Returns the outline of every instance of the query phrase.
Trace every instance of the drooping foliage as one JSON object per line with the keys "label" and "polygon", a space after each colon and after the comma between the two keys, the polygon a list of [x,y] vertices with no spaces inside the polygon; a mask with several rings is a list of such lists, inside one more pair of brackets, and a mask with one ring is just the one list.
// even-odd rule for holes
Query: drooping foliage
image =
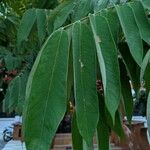
{"label": "drooping foliage", "polygon": [[[28,9],[23,15],[21,22],[19,18],[23,14],[21,13],[17,17],[17,24],[12,23],[15,39],[15,41],[7,41],[2,38],[1,41],[4,51],[1,56],[4,63],[3,66],[8,70],[12,71],[12,68],[8,61],[7,57],[11,55],[11,60],[17,60],[18,64],[14,67],[19,70],[17,74],[12,76],[13,80],[9,83],[3,106],[10,111],[14,108],[17,112],[19,106],[25,101],[24,114],[24,137],[27,149],[32,150],[47,150],[49,149],[58,126],[64,115],[67,110],[68,101],[73,101],[75,110],[73,115],[72,128],[73,146],[74,150],[85,149],[93,149],[92,139],[96,133],[100,150],[104,150],[109,149],[109,138],[110,130],[114,131],[121,137],[123,137],[122,122],[122,111],[119,110],[122,104],[129,122],[131,121],[133,108],[133,103],[129,81],[130,79],[136,92],[141,83],[144,79],[148,92],[150,87],[149,78],[149,71],[150,27],[149,18],[150,4],[149,0],[128,2],[124,1],[118,2],[119,1],[99,0],[65,0],[54,3],[49,7],[50,1],[32,1],[30,5],[26,5]],[[27,83],[26,94],[23,99],[19,100],[20,90],[22,79],[22,75],[19,74],[31,70]],[[100,90],[96,88],[96,80],[100,80],[102,84]],[[1,23],[9,19],[3,16]],[[45,8],[52,8],[58,5],[54,10],[42,9]],[[2,25],[4,31],[9,26]],[[18,91],[16,95],[13,96],[13,91]],[[148,97],[147,109],[150,106]],[[13,43],[13,48],[9,45]],[[70,95],[74,95],[73,100]],[[148,115],[148,125],[150,120]],[[14,97],[11,100],[10,95]],[[149,114],[149,108],[146,113]]]}
{"label": "drooping foliage", "polygon": [[[64,33],[66,29],[69,39],[69,43],[66,43],[66,47],[70,46],[70,50],[73,68],[73,78],[74,80],[72,86],[75,97],[75,116],[73,120],[73,126],[76,126],[73,130],[73,143],[75,144],[74,149],[78,148],[77,143],[83,143],[83,147],[78,147],[81,149],[87,147],[92,150],[92,139],[97,128],[98,138],[100,141],[99,149],[109,149],[109,133],[110,129],[114,130],[119,136],[123,137],[122,124],[119,111],[119,105],[123,102],[125,111],[129,121],[131,120],[133,104],[130,88],[129,80],[134,81],[135,87],[140,85],[140,71],[136,72],[137,79],[136,81],[133,75],[133,70],[128,61],[129,58],[135,64],[135,68],[142,69],[147,64],[148,60],[146,57],[143,61],[143,55],[148,51],[149,45],[150,26],[148,17],[141,1],[136,1],[121,5],[117,5],[90,15],[84,19],[58,30],[53,33],[48,40],[51,41],[45,43],[37,58],[33,67],[28,81],[28,85],[26,99],[27,100],[24,118],[24,128],[26,145],[28,149],[48,149],[52,141],[52,138],[56,129],[53,128],[53,123],[57,120],[55,127],[57,127],[63,116],[67,105],[61,105],[61,103],[57,103],[58,95],[62,96],[58,99],[62,102],[67,102],[69,99],[63,97],[63,93],[61,92],[61,88],[67,91],[67,86],[66,88],[67,81],[60,85],[63,79],[62,73],[69,73],[68,78],[72,72],[61,71],[64,66],[68,67],[68,62],[65,61],[65,56],[58,55],[58,59],[54,59],[50,59],[56,51],[52,53],[50,49],[54,46],[60,46],[58,40],[52,40],[52,36],[55,39],[59,30],[64,30]],[[49,68],[47,65],[55,60],[55,64],[59,63],[60,71],[56,72],[55,77],[60,81],[52,83],[54,88],[56,83],[58,85],[57,92],[53,87],[53,91],[48,85],[46,74],[48,75],[48,70],[54,70],[53,66],[49,65]],[[96,79],[102,80],[103,88],[103,93],[96,92]],[[38,128],[32,129],[32,126],[39,123],[40,121],[42,128]],[[39,80],[37,72],[41,73],[40,81],[41,80],[40,89],[38,85]],[[49,142],[41,142],[41,137],[45,139],[47,137]],[[49,93],[49,97],[44,98],[45,93]],[[50,46],[48,55],[45,51]],[[34,147],[40,142],[41,147]],[[66,39],[66,35],[62,35],[62,39]],[[124,53],[129,53],[129,57],[128,56],[124,56]],[[65,50],[61,44],[60,50]],[[43,117],[37,117],[39,114],[43,114]],[[48,114],[52,111],[58,113]],[[49,116],[46,121],[42,119]],[[112,22],[112,16],[116,19]],[[59,113],[63,108],[63,114]],[[49,81],[52,78],[49,74]],[[103,141],[102,137],[105,137],[104,143]],[[113,26],[112,24],[115,24],[119,26]],[[45,62],[42,61],[45,56]],[[33,117],[35,121],[31,121]],[[38,92],[39,89],[42,92]],[[46,108],[49,108],[48,112]]]}

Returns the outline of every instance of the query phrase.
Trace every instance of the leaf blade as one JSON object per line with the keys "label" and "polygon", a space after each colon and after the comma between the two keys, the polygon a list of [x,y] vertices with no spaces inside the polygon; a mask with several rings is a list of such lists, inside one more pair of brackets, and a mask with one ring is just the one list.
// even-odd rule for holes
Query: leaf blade
{"label": "leaf blade", "polygon": [[35,9],[31,9],[27,10],[23,16],[21,21],[19,27],[17,35],[17,43],[18,51],[21,45],[21,42],[25,40],[27,40],[28,37],[35,22],[36,18]]}
{"label": "leaf blade", "polygon": [[79,23],[78,21],[73,27],[72,37],[73,43],[73,58],[74,76],[74,80],[75,98],[76,108],[77,122],[79,130],[80,133],[84,140],[86,141],[87,145],[91,145],[95,130],[97,125],[98,119],[98,103],[96,87],[96,56],[94,51],[95,47],[93,43],[92,33],[89,28],[89,27],[84,24]]}
{"label": "leaf blade", "polygon": [[120,66],[121,70],[120,73],[121,71],[121,82],[123,101],[126,113],[127,118],[130,124],[132,120],[133,108],[133,98],[131,92],[131,87],[129,82],[130,78],[127,76],[127,72],[124,64],[122,63],[124,62],[120,62]]}
{"label": "leaf blade", "polygon": [[134,18],[134,15],[131,8],[129,6],[125,5],[121,6],[117,6],[115,7],[121,24],[124,34],[126,38],[126,40],[130,50],[130,52],[132,56],[135,60],[139,66],[140,66],[142,62],[143,52],[143,46],[139,31],[138,27]]}
{"label": "leaf blade", "polygon": [[71,0],[67,1],[66,5],[63,7],[57,15],[54,22],[54,30],[55,30],[64,24],[64,23],[69,15],[72,11],[76,4],[74,0]]}
{"label": "leaf blade", "polygon": [[149,91],[150,89],[150,81],[149,77],[150,69],[150,51],[149,49],[145,56],[142,63],[140,73],[140,81],[142,84],[143,80],[146,82],[146,87]]}
{"label": "leaf blade", "polygon": [[[24,132],[25,140],[27,148],[40,150],[43,149],[47,150],[50,148],[50,144],[56,131],[58,126],[64,115],[66,110],[67,100],[67,76],[69,48],[69,43],[67,34],[64,30],[60,30],[55,32],[50,36],[40,52],[36,60],[30,75],[27,85],[26,100],[26,104],[24,114]],[[43,118],[39,118],[40,114],[43,114]],[[33,128],[31,128],[31,124],[36,126]],[[64,58],[62,63],[61,58]],[[39,145],[40,142],[40,147]]]}
{"label": "leaf blade", "polygon": [[77,2],[77,6],[74,10],[73,18],[73,22],[74,22],[81,19],[87,15],[89,12],[90,14],[91,8],[91,0],[80,0]]}
{"label": "leaf blade", "polygon": [[137,2],[131,3],[129,5],[132,9],[136,22],[140,32],[140,34],[143,40],[149,44],[150,44],[150,32],[149,27],[150,29],[150,24],[148,18],[145,13],[145,11],[140,1],[135,1]]}
{"label": "leaf blade", "polygon": [[[92,16],[91,14],[90,19],[90,21],[92,28],[95,40],[95,42],[97,49],[97,54],[101,72],[104,90],[105,104],[112,117],[114,123],[115,118],[115,114],[120,102],[120,95],[121,97],[120,91],[121,93],[120,79],[119,66],[117,52],[116,46],[112,36],[111,32],[109,28],[108,23],[104,17],[100,16]],[[99,28],[99,26],[103,27],[103,29],[101,28]]]}
{"label": "leaf blade", "polygon": [[105,112],[106,106],[105,108],[104,98],[103,96],[99,94],[98,99],[99,97],[99,121],[97,127],[97,134],[98,146],[99,150],[108,150],[109,148],[109,136],[110,128],[107,122],[108,115]]}
{"label": "leaf blade", "polygon": [[37,24],[38,36],[41,46],[46,35],[46,11],[41,9],[36,9],[36,14]]}
{"label": "leaf blade", "polygon": [[82,137],[79,132],[79,131],[77,124],[75,111],[72,119],[72,137],[73,149],[76,150],[83,150],[83,141]]}
{"label": "leaf blade", "polygon": [[148,131],[150,135],[150,108],[149,110],[150,106],[150,92],[149,92],[147,100],[147,117]]}

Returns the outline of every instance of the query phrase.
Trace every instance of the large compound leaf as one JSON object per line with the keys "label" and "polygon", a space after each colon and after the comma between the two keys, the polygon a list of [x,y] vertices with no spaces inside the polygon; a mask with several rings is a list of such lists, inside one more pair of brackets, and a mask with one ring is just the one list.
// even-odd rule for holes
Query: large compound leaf
{"label": "large compound leaf", "polygon": [[150,89],[150,49],[146,54],[143,60],[141,67],[140,78],[141,83],[143,80],[144,79],[146,83],[146,87],[149,91]]}
{"label": "large compound leaf", "polygon": [[92,33],[89,27],[84,24],[82,24],[78,22],[74,24],[73,29],[72,35],[73,47],[73,58],[74,78],[75,99],[76,110],[77,124],[81,135],[88,145],[92,145],[92,139],[97,126],[98,120],[98,103],[96,87],[96,54],[94,41],[92,35]]}
{"label": "large compound leaf", "polygon": [[58,126],[64,115],[66,110],[67,100],[67,82],[69,51],[69,42],[68,37],[66,32],[62,30],[58,30],[51,35],[48,39],[44,45],[37,58],[35,62],[27,83],[26,102],[24,120],[24,133],[27,149],[32,150],[36,149],[37,150],[49,150],[49,148]]}
{"label": "large compound leaf", "polygon": [[140,66],[142,62],[143,52],[143,48],[142,41],[140,36],[139,29],[137,25],[135,20],[134,15],[131,8],[127,5],[122,5],[124,6],[116,6],[116,10],[118,14],[119,19],[124,33],[126,40],[130,49],[131,54],[132,56],[135,60],[139,66]]}
{"label": "large compound leaf", "polygon": [[28,37],[31,31],[36,19],[36,14],[35,9],[30,9],[26,11],[21,20],[20,25],[18,31],[17,38],[17,42],[18,52],[20,48],[22,42],[28,40]]}
{"label": "large compound leaf", "polygon": [[145,13],[145,11],[141,3],[142,2],[136,1],[138,2],[130,3],[129,2],[129,6],[132,8],[136,22],[140,32],[140,34],[143,40],[149,44],[150,46],[150,24],[148,19]]}
{"label": "large compound leaf", "polygon": [[115,118],[115,114],[120,102],[121,94],[120,78],[119,67],[118,61],[117,50],[114,40],[109,27],[108,22],[105,18],[99,15],[96,16],[92,15],[90,16],[90,20],[92,28],[94,35],[96,45],[97,49],[97,54],[101,72],[104,90],[105,103],[108,110],[109,111],[114,123]]}

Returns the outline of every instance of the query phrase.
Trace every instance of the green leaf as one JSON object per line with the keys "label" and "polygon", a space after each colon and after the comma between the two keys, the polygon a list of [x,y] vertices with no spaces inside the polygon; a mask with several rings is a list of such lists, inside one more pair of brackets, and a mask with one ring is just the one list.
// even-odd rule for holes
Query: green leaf
{"label": "green leaf", "polygon": [[7,48],[0,45],[0,57],[5,57],[3,56],[11,55],[11,52],[7,49],[5,49]]}
{"label": "green leaf", "polygon": [[149,9],[150,11],[150,1],[148,0],[141,0],[141,1],[145,8]]}
{"label": "green leaf", "polygon": [[127,70],[127,74],[129,77],[132,83],[133,87],[136,93],[138,89],[140,84],[140,76],[139,78],[140,74],[140,68],[131,55],[130,51],[126,43],[122,43],[120,44],[119,45],[119,49],[121,56],[122,59],[124,64],[125,64],[126,70]]}
{"label": "green leaf", "polygon": [[150,89],[150,77],[149,79],[150,71],[150,51],[149,49],[145,56],[142,63],[141,67],[140,78],[141,83],[142,82],[144,78],[146,85],[146,87],[149,91]]}
{"label": "green leaf", "polygon": [[107,6],[111,7],[115,5],[115,4],[119,4],[124,3],[128,0],[109,0],[110,2],[111,3]]}
{"label": "green leaf", "polygon": [[122,121],[121,116],[118,110],[116,113],[115,119],[115,123],[113,127],[112,126],[112,130],[116,133],[117,133],[117,134],[121,139],[125,139],[123,138],[125,137],[123,129],[122,126],[123,128],[122,123],[123,125]]}
{"label": "green leaf", "polygon": [[76,4],[75,0],[66,0],[64,1],[57,6],[54,10],[50,11],[50,13],[47,18],[48,26],[48,31],[50,35],[54,30],[55,30],[64,24],[67,18],[71,12],[72,11],[71,8],[75,8],[74,7]]}
{"label": "green leaf", "polygon": [[78,22],[74,24],[72,34],[73,55],[73,59],[74,77],[74,81],[75,99],[76,111],[78,128],[81,135],[86,142],[89,147],[92,143],[92,139],[97,126],[98,120],[98,103],[96,87],[96,54],[94,42],[90,28],[84,24],[82,24]]}
{"label": "green leaf", "polygon": [[21,114],[22,114],[23,110],[23,108],[25,100],[25,94],[26,86],[28,75],[28,71],[26,71],[17,76],[10,82],[6,93],[5,98],[3,102],[3,108],[4,112],[12,112],[14,109],[16,113]]}
{"label": "green leaf", "polygon": [[5,65],[8,71],[18,68],[20,68],[22,63],[22,62],[21,58],[12,56],[12,54],[9,54],[4,57]]}
{"label": "green leaf", "polygon": [[124,64],[122,63],[124,62],[120,62],[120,66],[121,72],[120,70],[121,76],[121,85],[123,100],[124,105],[127,118],[129,122],[130,123],[131,123],[133,111],[133,99],[131,91],[131,87],[129,81],[130,79],[128,75]]}
{"label": "green leaf", "polygon": [[29,36],[35,22],[36,18],[36,13],[35,9],[30,9],[26,11],[23,16],[20,23],[17,35],[17,43],[18,51],[19,51],[21,44],[23,41],[27,41],[28,40],[28,36]]}
{"label": "green leaf", "polygon": [[93,150],[94,149],[93,144],[92,142],[91,145],[88,145],[84,139],[83,140],[83,149],[86,150]]}
{"label": "green leaf", "polygon": [[104,107],[104,104],[101,108],[101,110],[103,106],[104,108],[103,112],[105,113],[102,113],[104,117],[103,120],[107,120],[105,121],[106,123],[104,124],[107,124],[111,130],[112,129],[122,140],[124,137],[124,132],[122,128],[122,123],[119,113],[118,109],[115,115],[115,122],[113,123],[111,116],[106,107]]}
{"label": "green leaf", "polygon": [[148,90],[150,90],[150,77],[149,79],[150,71],[150,61],[147,65],[144,75],[144,81],[147,83],[145,85]]}
{"label": "green leaf", "polygon": [[147,103],[147,118],[148,130],[150,136],[150,108],[149,110],[150,106],[150,91],[148,96]]}
{"label": "green leaf", "polygon": [[[120,115],[118,109],[115,115],[115,120],[114,124],[113,124],[111,116],[106,107],[104,103],[104,99],[102,95],[101,97],[99,94],[99,108],[100,112],[99,123],[97,129],[98,130],[97,133],[99,130],[98,140],[98,144],[100,148],[98,149],[102,149],[103,148],[104,150],[109,148],[109,138],[111,130],[115,132],[121,139],[124,139],[124,132],[122,128],[122,123]],[[101,135],[101,133],[103,134],[105,135]],[[103,139],[104,138],[106,139]]]}
{"label": "green leaf", "polygon": [[69,101],[70,98],[73,86],[73,58],[72,53],[72,49],[71,47],[69,54],[69,63],[68,70],[68,74],[67,83],[68,81],[67,86],[67,92],[68,90],[67,94],[67,98]]}
{"label": "green leaf", "polygon": [[72,137],[73,149],[76,150],[83,150],[83,141],[82,137],[79,132],[79,130],[77,124],[76,118],[76,114],[75,111],[72,119]]}
{"label": "green leaf", "polygon": [[90,21],[92,28],[95,40],[95,42],[97,49],[97,54],[101,72],[104,90],[105,104],[112,117],[114,123],[115,118],[115,114],[120,102],[121,94],[120,76],[119,69],[118,58],[117,53],[117,49],[112,35],[109,27],[108,22],[105,18],[99,15],[95,16],[94,15],[90,15]]}
{"label": "green leaf", "polygon": [[36,9],[36,13],[37,23],[38,36],[41,46],[45,38],[46,34],[46,22],[47,24],[46,19],[46,11],[42,9]]}
{"label": "green leaf", "polygon": [[142,63],[141,67],[140,80],[142,83],[144,75],[148,62],[149,64],[150,58],[150,51],[149,49],[145,56]]}
{"label": "green leaf", "polygon": [[9,112],[7,111],[11,112],[16,109],[18,103],[20,88],[20,77],[18,76],[16,77],[11,81],[7,90],[3,104],[3,109],[5,112]]}
{"label": "green leaf", "polygon": [[3,112],[9,112],[9,104],[11,93],[12,86],[11,88],[11,86],[13,85],[10,84],[7,89],[6,91],[5,98],[4,97],[2,108],[3,106]]}
{"label": "green leaf", "polygon": [[49,35],[53,32],[54,26],[53,25],[55,18],[54,16],[50,16],[53,14],[53,10],[46,10],[46,16],[47,26],[47,30]]}
{"label": "green leaf", "polygon": [[77,3],[73,0],[68,0],[66,5],[60,10],[55,19],[54,24],[54,30],[55,30],[64,24],[64,23],[69,15],[72,11],[76,4]]}
{"label": "green leaf", "polygon": [[72,20],[73,22],[81,19],[86,16],[87,16],[88,12],[89,14],[91,10],[91,0],[78,0],[76,8],[75,7],[74,12]]}
{"label": "green leaf", "polygon": [[98,146],[99,150],[109,150],[109,135],[110,129],[108,125],[106,120],[107,116],[106,112],[105,114],[105,108],[104,99],[100,94],[99,97],[99,121],[97,127],[97,134]]}
{"label": "green leaf", "polygon": [[20,116],[23,112],[23,110],[25,102],[25,94],[27,81],[29,74],[28,70],[24,70],[19,76],[20,76],[20,80],[19,95],[18,100],[16,108],[16,113],[20,114]]}
{"label": "green leaf", "polygon": [[9,106],[8,106],[10,110],[10,112],[16,109],[18,102],[18,101],[20,94],[20,87],[21,83],[20,78],[19,76],[15,77],[15,79],[13,79],[12,83],[13,81],[12,85],[13,83],[11,91],[9,92],[11,92],[10,97]]}
{"label": "green leaf", "polygon": [[51,143],[59,124],[63,118],[66,110],[67,104],[67,77],[68,71],[69,49],[69,42],[68,37],[66,32],[62,30],[58,30],[51,35],[47,40],[38,55],[36,60],[34,64],[28,80],[27,86],[26,99],[26,103],[24,113],[24,133],[26,145],[27,149],[32,150],[34,149],[39,150],[49,150]]}
{"label": "green leaf", "polygon": [[109,150],[109,129],[107,125],[103,123],[103,120],[101,120],[100,122],[99,120],[97,131],[98,144],[99,150]]}
{"label": "green leaf", "polygon": [[119,32],[121,28],[120,26],[120,22],[116,11],[115,9],[106,10],[106,9],[102,11],[101,10],[101,15],[105,17],[106,19],[107,17],[108,24],[111,31],[113,37],[116,44],[119,42]]}
{"label": "green leaf", "polygon": [[150,24],[147,16],[146,15],[145,11],[140,1],[137,1],[133,3],[129,3],[130,8],[131,7],[134,14],[135,19],[140,32],[140,34],[143,40],[149,44],[150,46]]}
{"label": "green leaf", "polygon": [[94,6],[94,11],[97,12],[107,7],[109,3],[109,0],[93,0]]}
{"label": "green leaf", "polygon": [[143,46],[139,31],[139,29],[135,20],[134,15],[131,8],[130,7],[126,5],[121,5],[123,6],[116,6],[116,10],[122,27],[126,40],[130,50],[130,52],[132,56],[135,60],[138,65],[140,66],[142,62],[143,54]]}

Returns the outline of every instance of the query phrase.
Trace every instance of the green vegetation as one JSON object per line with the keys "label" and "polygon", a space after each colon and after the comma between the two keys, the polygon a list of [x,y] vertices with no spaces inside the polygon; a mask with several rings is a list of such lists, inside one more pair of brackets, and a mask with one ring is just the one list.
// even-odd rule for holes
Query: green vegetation
{"label": "green vegetation", "polygon": [[[3,102],[3,110],[10,112],[14,110],[21,115],[23,111],[24,125],[24,137],[26,144],[28,150],[49,150],[53,138],[58,127],[67,110],[67,106],[70,101],[74,103],[74,109],[72,127],[73,144],[74,150],[87,149],[92,150],[93,146],[92,139],[97,130],[97,132],[100,150],[105,150],[109,149],[109,134],[110,130],[115,131],[122,139],[124,135],[122,128],[122,113],[120,106],[121,104],[124,109],[129,122],[131,121],[133,108],[133,104],[129,80],[131,80],[136,94],[142,80],[145,80],[147,89],[149,92],[150,82],[149,76],[150,74],[150,24],[149,20],[150,6],[149,0],[132,1],[86,0],[65,0],[56,2],[55,0],[49,1],[45,0],[40,2],[35,0],[29,1],[18,1],[18,6],[14,5],[13,1],[0,2],[0,30],[1,34],[0,39],[0,50],[2,77],[2,82],[9,84]],[[103,89],[101,92],[96,89],[96,80],[102,81]],[[147,109],[148,123],[150,122],[149,109]],[[147,108],[150,108],[150,97],[149,95]]]}

